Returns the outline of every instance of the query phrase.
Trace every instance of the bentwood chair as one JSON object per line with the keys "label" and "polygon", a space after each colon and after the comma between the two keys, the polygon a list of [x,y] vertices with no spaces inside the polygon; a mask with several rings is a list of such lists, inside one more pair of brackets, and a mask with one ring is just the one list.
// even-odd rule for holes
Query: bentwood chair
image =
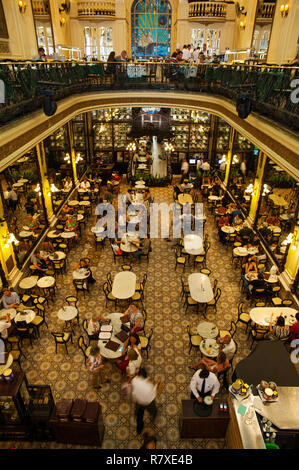
{"label": "bentwood chair", "polygon": [[109,289],[109,285],[107,281],[103,283],[103,289],[106,299],[106,308],[107,306],[108,301],[110,301],[114,302],[116,308],[117,298],[111,293],[111,289]]}
{"label": "bentwood chair", "polygon": [[246,325],[246,329],[245,332],[247,332],[249,324],[250,324],[251,320],[250,315],[246,312],[243,310],[244,304],[244,302],[240,302],[238,306],[238,318],[236,322],[236,325],[240,322]]}
{"label": "bentwood chair", "polygon": [[85,365],[86,367],[86,361],[88,358],[90,354],[91,346],[87,346],[84,341],[84,337],[81,335],[78,339],[78,346],[80,350],[81,350],[84,356]]}
{"label": "bentwood chair", "polygon": [[254,342],[263,341],[268,333],[269,332],[268,328],[263,328],[255,324],[252,328],[250,332],[250,335],[252,339],[252,342],[250,348],[251,350],[254,343]]}
{"label": "bentwood chair", "polygon": [[48,329],[47,321],[46,323],[45,316],[45,308],[43,305],[37,304],[36,303],[36,307],[38,311],[38,313],[35,317],[31,324],[36,330],[37,332],[37,336],[40,337],[39,330],[42,325],[45,324]]}
{"label": "bentwood chair", "polygon": [[236,332],[237,328],[236,323],[233,321],[231,321],[231,326],[229,330],[220,330],[219,333],[219,337],[222,338],[228,335],[232,337],[230,338],[233,338]]}
{"label": "bentwood chair", "polygon": [[132,266],[128,264],[125,264],[121,266],[122,270],[125,271],[130,271],[132,270]]}
{"label": "bentwood chair", "polygon": [[190,325],[187,325],[186,329],[189,337],[189,347],[190,345],[189,352],[189,356],[192,348],[193,347],[199,350],[201,342],[202,342],[202,337],[199,335],[192,335],[190,331]]}
{"label": "bentwood chair", "polygon": [[51,332],[51,334],[54,338],[55,342],[55,351],[57,355],[57,346],[60,345],[64,345],[67,353],[68,354],[67,344],[70,339],[72,344],[73,344],[73,341],[72,334],[68,332],[67,333],[63,332]]}
{"label": "bentwood chair", "polygon": [[186,259],[185,257],[181,256],[180,255],[179,249],[176,246],[174,249],[176,259],[175,270],[176,272],[177,265],[179,265],[183,266],[183,272],[185,271]]}
{"label": "bentwood chair", "polygon": [[151,348],[150,342],[153,334],[153,328],[151,328],[151,330],[148,336],[139,336],[140,340],[140,344],[141,350],[145,350],[147,354],[147,359],[149,356],[149,351]]}
{"label": "bentwood chair", "polygon": [[206,303],[205,306],[204,314],[206,314],[207,309],[210,307],[214,308],[215,310],[215,315],[217,312],[217,304],[221,295],[221,289],[219,288],[217,288],[216,293],[211,301]]}

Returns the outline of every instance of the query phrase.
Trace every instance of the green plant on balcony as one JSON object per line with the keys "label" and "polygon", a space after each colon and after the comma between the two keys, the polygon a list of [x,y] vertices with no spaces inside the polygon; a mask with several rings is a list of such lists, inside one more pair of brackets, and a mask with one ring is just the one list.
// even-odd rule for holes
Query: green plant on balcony
{"label": "green plant on balcony", "polygon": [[284,173],[277,173],[273,174],[269,177],[269,182],[270,186],[280,188],[289,188],[293,186],[294,184],[294,179],[290,176]]}

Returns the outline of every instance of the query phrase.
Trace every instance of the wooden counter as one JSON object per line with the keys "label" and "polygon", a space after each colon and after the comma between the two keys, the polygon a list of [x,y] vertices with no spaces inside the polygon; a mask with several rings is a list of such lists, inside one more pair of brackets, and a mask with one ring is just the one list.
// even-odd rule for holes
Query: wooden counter
{"label": "wooden counter", "polygon": [[179,420],[180,436],[182,438],[225,438],[230,419],[229,413],[227,412],[220,411],[219,406],[220,402],[224,402],[217,399],[215,399],[213,404],[211,416],[205,417],[201,417],[194,413],[193,406],[194,400],[182,400],[182,415]]}

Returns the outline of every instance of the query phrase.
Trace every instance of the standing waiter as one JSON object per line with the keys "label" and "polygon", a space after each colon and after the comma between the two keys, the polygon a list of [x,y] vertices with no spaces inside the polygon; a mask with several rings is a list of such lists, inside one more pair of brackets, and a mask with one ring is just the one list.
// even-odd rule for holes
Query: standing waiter
{"label": "standing waiter", "polygon": [[191,390],[191,399],[197,399],[200,404],[205,397],[209,395],[214,400],[215,395],[219,392],[220,384],[215,374],[211,372],[206,368],[203,368],[196,371],[191,380],[190,386]]}

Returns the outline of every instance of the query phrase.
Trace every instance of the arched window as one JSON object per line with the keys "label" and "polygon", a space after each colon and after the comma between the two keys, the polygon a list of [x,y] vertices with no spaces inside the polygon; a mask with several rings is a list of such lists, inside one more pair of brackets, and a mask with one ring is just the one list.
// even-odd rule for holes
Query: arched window
{"label": "arched window", "polygon": [[132,25],[132,57],[137,58],[142,58],[147,59],[157,57],[166,57],[170,55],[171,35],[171,7],[169,1],[159,0],[134,0],[132,7],[131,23]]}

